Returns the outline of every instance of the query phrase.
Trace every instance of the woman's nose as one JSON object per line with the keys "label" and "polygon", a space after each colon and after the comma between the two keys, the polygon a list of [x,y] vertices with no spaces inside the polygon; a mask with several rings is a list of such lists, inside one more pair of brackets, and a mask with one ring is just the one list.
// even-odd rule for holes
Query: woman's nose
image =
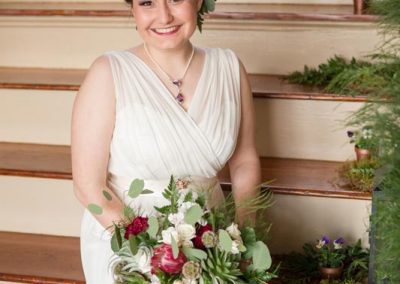
{"label": "woman's nose", "polygon": [[159,11],[159,20],[162,24],[166,24],[171,22],[173,20],[173,16],[172,14],[169,6],[166,0],[161,6],[160,4]]}

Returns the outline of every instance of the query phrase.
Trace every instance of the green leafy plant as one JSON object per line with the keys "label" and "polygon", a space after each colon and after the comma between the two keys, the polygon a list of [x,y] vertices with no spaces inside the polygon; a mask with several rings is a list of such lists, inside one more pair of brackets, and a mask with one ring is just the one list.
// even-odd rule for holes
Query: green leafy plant
{"label": "green leafy plant", "polygon": [[197,20],[197,25],[200,32],[202,32],[202,27],[204,20],[204,15],[215,10],[215,4],[216,0],[203,0],[202,5],[198,13]]}
{"label": "green leafy plant", "polygon": [[371,192],[375,188],[376,182],[376,171],[379,167],[379,162],[375,159],[364,159],[357,161],[351,161],[343,164],[343,165],[339,171],[339,175],[349,184],[352,190],[367,192]]}

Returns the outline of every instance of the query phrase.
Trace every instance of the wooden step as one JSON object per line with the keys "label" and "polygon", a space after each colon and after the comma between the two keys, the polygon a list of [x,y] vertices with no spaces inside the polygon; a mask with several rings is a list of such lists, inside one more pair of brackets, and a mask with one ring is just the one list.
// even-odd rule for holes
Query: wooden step
{"label": "wooden step", "polygon": [[[79,69],[60,69],[28,68],[10,68],[2,67],[0,70],[0,88],[7,89],[23,89],[46,90],[58,90],[77,91],[87,71]],[[338,95],[325,93],[319,89],[295,84],[291,84],[284,80],[282,75],[273,75],[251,74],[249,76],[254,98],[261,98],[289,99],[304,100],[317,100],[340,101],[356,102],[365,101],[367,97],[355,97]]]}
{"label": "wooden step", "polygon": [[[205,16],[205,18],[223,20],[268,20],[291,21],[318,21],[341,22],[373,22],[377,21],[377,16],[371,15],[335,14],[325,13],[322,5],[316,12],[303,13],[293,12],[265,12],[249,11],[245,12],[237,11],[228,11],[228,7],[218,10]],[[64,4],[54,4],[46,8],[37,4],[27,9],[25,4],[19,7],[15,4],[2,5],[0,12],[0,16],[68,16],[91,17],[130,17],[131,15],[128,7],[119,5],[114,7],[106,4],[100,5],[101,9],[97,6],[90,10],[90,6],[86,3],[79,5],[75,4],[70,8]],[[231,5],[230,9],[243,10],[243,7],[239,8]]]}
{"label": "wooden step", "polygon": [[31,283],[54,284],[58,283],[77,284],[85,283],[81,264],[79,248],[79,238],[73,237],[68,237],[30,234],[5,232],[0,232],[0,281],[6,281],[24,283]]}
{"label": "wooden step", "polygon": [[[274,193],[296,195],[370,200],[372,196],[368,193],[353,191],[334,185],[337,180],[337,171],[343,163],[338,162],[296,159],[273,158],[261,157],[262,173],[262,181],[271,181],[269,186]],[[48,178],[71,179],[72,177],[70,154],[70,147],[68,146],[13,143],[0,142],[0,175],[7,175],[37,177]],[[230,181],[228,169],[226,168],[221,171],[219,176],[222,185],[226,188],[230,186]]]}

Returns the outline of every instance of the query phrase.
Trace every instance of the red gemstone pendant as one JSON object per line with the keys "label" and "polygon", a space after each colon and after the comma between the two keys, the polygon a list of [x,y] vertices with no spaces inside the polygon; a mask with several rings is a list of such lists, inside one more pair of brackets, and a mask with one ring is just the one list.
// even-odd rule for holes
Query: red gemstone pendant
{"label": "red gemstone pendant", "polygon": [[177,80],[173,80],[172,83],[178,87],[181,87],[182,83],[182,81],[178,79]]}

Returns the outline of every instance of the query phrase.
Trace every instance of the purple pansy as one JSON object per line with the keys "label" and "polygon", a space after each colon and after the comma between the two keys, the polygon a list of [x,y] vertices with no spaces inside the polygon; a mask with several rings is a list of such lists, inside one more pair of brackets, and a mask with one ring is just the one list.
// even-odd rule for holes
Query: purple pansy
{"label": "purple pansy", "polygon": [[350,139],[351,138],[354,136],[354,132],[352,131],[347,131],[347,135]]}
{"label": "purple pansy", "polygon": [[334,249],[340,249],[342,248],[344,243],[345,243],[345,240],[341,237],[339,238],[335,240],[334,239],[333,246],[334,244]]}
{"label": "purple pansy", "polygon": [[321,240],[326,244],[330,243],[330,239],[326,236],[323,236]]}

